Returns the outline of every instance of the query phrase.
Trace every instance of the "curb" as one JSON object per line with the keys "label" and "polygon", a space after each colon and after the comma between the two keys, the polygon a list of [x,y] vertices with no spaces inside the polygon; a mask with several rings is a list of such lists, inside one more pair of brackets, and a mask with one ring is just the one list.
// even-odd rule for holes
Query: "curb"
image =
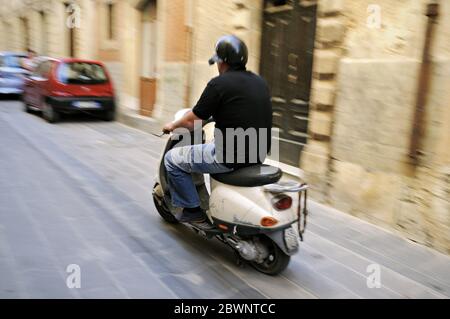
{"label": "curb", "polygon": [[121,112],[118,114],[117,121],[126,125],[150,134],[158,132],[159,133],[163,124],[153,118],[147,117],[137,114],[129,112]]}

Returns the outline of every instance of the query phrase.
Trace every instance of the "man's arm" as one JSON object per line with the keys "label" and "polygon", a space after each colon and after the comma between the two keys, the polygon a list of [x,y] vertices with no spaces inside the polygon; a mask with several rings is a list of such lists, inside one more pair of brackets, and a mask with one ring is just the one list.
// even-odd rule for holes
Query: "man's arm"
{"label": "man's arm", "polygon": [[202,121],[202,119],[198,117],[191,110],[187,112],[186,112],[184,116],[180,119],[174,122],[167,123],[163,128],[163,132],[167,134],[178,128],[182,127],[191,130],[195,129],[194,128],[194,122],[197,121]]}

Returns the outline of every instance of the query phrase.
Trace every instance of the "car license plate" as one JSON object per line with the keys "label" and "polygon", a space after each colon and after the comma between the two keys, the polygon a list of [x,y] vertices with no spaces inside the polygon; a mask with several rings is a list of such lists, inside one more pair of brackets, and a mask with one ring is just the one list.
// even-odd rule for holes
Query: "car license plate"
{"label": "car license plate", "polygon": [[93,101],[75,101],[77,102],[73,102],[73,106],[80,108],[98,108],[100,107],[100,103]]}
{"label": "car license plate", "polygon": [[291,224],[291,227],[288,228],[284,230],[284,237],[285,243],[289,251],[292,251],[297,249],[299,244],[298,222]]}

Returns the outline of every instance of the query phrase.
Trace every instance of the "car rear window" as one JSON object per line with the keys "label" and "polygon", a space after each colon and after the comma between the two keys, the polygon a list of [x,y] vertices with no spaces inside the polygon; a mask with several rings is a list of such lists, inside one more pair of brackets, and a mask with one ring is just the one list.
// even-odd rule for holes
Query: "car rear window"
{"label": "car rear window", "polygon": [[104,70],[102,66],[98,64],[93,63],[81,62],[71,62],[69,63],[63,63],[58,67],[57,74],[57,78],[59,82],[66,84],[99,84],[108,82],[108,79]]}
{"label": "car rear window", "polygon": [[1,67],[5,67],[22,68],[22,59],[26,57],[23,56],[13,55],[3,55],[5,56],[0,56],[0,65]]}

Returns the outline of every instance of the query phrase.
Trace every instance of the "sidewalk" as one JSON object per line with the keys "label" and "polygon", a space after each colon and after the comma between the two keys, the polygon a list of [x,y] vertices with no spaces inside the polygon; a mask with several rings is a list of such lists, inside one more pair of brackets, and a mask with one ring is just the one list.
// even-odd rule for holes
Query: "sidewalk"
{"label": "sidewalk", "polygon": [[131,110],[123,113],[119,111],[117,120],[122,123],[126,125],[147,133],[160,133],[163,123],[161,123],[155,119],[150,117],[143,116],[136,113],[132,113]]}

